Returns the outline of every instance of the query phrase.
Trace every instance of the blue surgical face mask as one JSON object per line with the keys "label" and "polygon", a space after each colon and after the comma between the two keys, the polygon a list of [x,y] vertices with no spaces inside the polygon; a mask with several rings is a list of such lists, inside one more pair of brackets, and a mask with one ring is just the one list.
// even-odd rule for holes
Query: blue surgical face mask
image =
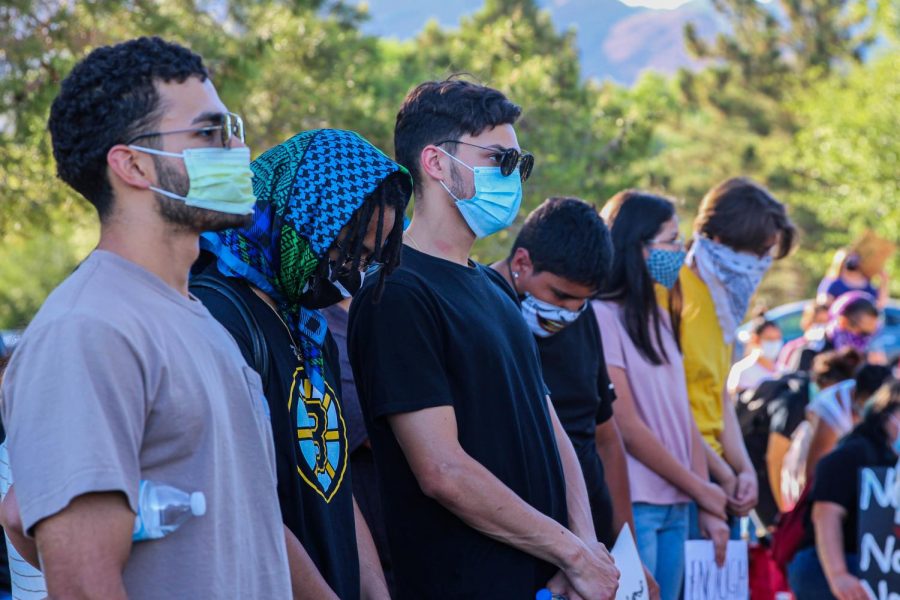
{"label": "blue surgical face mask", "polygon": [[194,148],[186,149],[179,154],[133,145],[130,148],[149,154],[167,157],[179,158],[184,161],[190,183],[187,196],[181,196],[170,191],[151,186],[151,190],[166,197],[184,202],[186,205],[224,213],[244,215],[252,213],[256,202],[252,187],[252,172],[250,168],[250,151],[248,147],[223,148]]}
{"label": "blue surgical face mask", "polygon": [[522,182],[517,169],[508,176],[503,176],[499,167],[472,167],[440,148],[442,152],[474,173],[475,195],[470,199],[458,199],[442,181],[440,183],[455,201],[457,207],[468,225],[478,238],[487,237],[510,226],[514,220],[520,207],[522,198]]}
{"label": "blue surgical face mask", "polygon": [[653,280],[670,290],[677,281],[681,269],[685,261],[686,253],[684,250],[670,250],[655,248],[651,248],[646,262],[648,270]]}

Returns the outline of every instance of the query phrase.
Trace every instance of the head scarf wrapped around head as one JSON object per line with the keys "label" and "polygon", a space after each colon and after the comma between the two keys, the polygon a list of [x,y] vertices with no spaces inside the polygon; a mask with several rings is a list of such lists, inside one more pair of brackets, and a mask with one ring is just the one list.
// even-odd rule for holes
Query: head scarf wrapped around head
{"label": "head scarf wrapped around head", "polygon": [[323,361],[321,348],[327,327],[321,314],[300,305],[300,297],[308,288],[319,264],[326,256],[342,228],[348,224],[369,195],[390,178],[398,178],[408,201],[412,186],[408,172],[359,135],[350,131],[323,129],[300,133],[265,152],[252,163],[254,193],[257,199],[251,224],[247,227],[203,234],[200,245],[218,256],[217,267],[226,276],[241,277],[271,297],[299,347],[297,351],[314,386],[321,383]]}

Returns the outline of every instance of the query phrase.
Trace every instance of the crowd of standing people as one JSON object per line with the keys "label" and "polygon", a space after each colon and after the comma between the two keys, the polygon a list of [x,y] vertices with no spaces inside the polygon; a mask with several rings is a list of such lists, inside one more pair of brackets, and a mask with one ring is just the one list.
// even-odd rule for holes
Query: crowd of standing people
{"label": "crowd of standing people", "polygon": [[[620,573],[609,551],[623,527],[632,530],[652,599],[681,598],[686,540],[711,539],[719,563],[751,514],[763,535],[776,528],[776,515],[807,506],[804,534],[785,564],[796,598],[863,598],[855,567],[854,474],[858,466],[896,463],[900,430],[900,385],[866,351],[886,295],[855,278],[851,255],[823,290],[800,341],[784,346],[778,324],[763,319],[753,327],[747,356],[733,367],[733,343],[755,291],[773,262],[789,255],[798,237],[784,205],[759,183],[738,177],[713,185],[703,199],[686,241],[673,199],[640,190],[622,190],[598,209],[579,198],[550,197],[527,216],[504,259],[487,266],[471,260],[473,244],[514,224],[536,158],[520,147],[515,128],[522,109],[499,91],[459,78],[422,83],[408,94],[397,113],[393,160],[355,132],[331,129],[301,132],[250,161],[242,120],[222,103],[199,55],[160,38],[142,38],[91,51],[67,76],[51,109],[49,126],[59,177],[97,208],[100,244],[48,298],[19,342],[3,378],[1,415],[8,434],[0,516],[21,576],[14,597],[93,598],[532,598],[542,589],[569,600],[614,598]],[[136,534],[146,481],[204,494],[206,511],[159,540]]]}

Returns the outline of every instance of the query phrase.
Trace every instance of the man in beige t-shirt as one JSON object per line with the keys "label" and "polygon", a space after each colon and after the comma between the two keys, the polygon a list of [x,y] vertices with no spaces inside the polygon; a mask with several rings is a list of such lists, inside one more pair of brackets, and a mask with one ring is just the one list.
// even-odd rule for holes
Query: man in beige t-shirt
{"label": "man in beige t-shirt", "polygon": [[[277,495],[271,432],[259,376],[246,364],[233,338],[186,289],[189,270],[197,255],[199,232],[243,225],[254,204],[242,123],[222,105],[199,56],[182,47],[152,37],[95,50],[68,75],[51,110],[49,126],[60,177],[94,205],[102,222],[99,246],[49,297],[21,339],[2,385],[2,411],[23,530],[35,539],[50,597],[131,598],[289,598],[290,583]],[[163,539],[131,543],[140,480],[152,480],[206,495],[207,514],[190,520]]]}

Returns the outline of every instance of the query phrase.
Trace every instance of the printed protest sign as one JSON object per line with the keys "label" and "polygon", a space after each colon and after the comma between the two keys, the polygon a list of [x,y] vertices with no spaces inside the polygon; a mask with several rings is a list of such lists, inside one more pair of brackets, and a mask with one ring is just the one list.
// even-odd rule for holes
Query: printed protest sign
{"label": "printed protest sign", "polygon": [[693,540],[685,542],[685,600],[749,600],[749,578],[748,547],[746,541],[728,541],[725,565],[720,568],[715,562],[713,542],[706,540]]}
{"label": "printed protest sign", "polygon": [[620,573],[619,586],[616,596],[616,600],[647,600],[649,596],[648,587],[636,545],[629,526],[624,525],[611,551],[612,556]]}
{"label": "printed protest sign", "polygon": [[860,469],[859,512],[858,526],[859,530],[860,568],[863,585],[873,600],[900,600],[900,547],[898,547],[898,535],[900,535],[900,508],[896,494],[896,468],[881,467]]}

